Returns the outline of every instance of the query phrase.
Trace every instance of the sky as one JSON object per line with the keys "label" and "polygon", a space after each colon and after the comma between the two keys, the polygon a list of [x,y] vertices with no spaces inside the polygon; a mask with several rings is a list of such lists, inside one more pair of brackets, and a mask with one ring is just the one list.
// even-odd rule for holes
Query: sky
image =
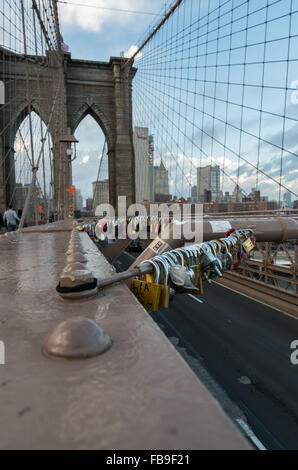
{"label": "sky", "polygon": [[[64,41],[69,47],[72,58],[103,61],[109,61],[111,56],[120,56],[121,52],[131,53],[142,38],[150,26],[158,17],[142,14],[133,14],[69,5],[59,4],[60,26]],[[73,182],[81,191],[84,199],[92,196],[92,183],[96,178],[104,141],[104,137],[99,125],[88,115],[80,124],[77,129],[75,135],[79,142],[77,146],[78,157],[73,164]],[[165,0],[73,0],[73,2],[88,5],[97,5],[120,9],[125,9],[156,13],[160,13],[165,6]],[[107,164],[101,173],[102,178],[107,177]]]}
{"label": "sky", "polygon": [[[197,167],[212,164],[224,166],[226,175],[221,177],[221,190],[232,192],[237,181],[247,194],[258,182],[262,195],[278,200],[280,178],[284,186],[298,195],[298,0],[184,0],[167,22],[160,28],[135,60],[137,72],[133,82],[133,125],[147,127],[154,140],[154,162],[157,166],[162,159],[169,172],[170,194],[189,197],[191,186],[197,183]],[[107,61],[113,56],[132,54],[162,17],[175,0],[123,0],[60,0],[59,5],[60,28],[65,42],[69,46],[72,58]],[[104,140],[102,130],[91,117],[87,116],[76,129],[75,134],[78,140],[77,157],[73,164],[73,182],[80,189],[85,199],[92,195],[92,183],[97,177]],[[0,28],[0,44],[19,53],[25,53],[19,0],[2,0],[2,7],[7,23]],[[42,55],[47,47],[44,36],[37,30],[37,44],[34,38],[33,11],[30,0],[24,0],[27,29],[27,53]],[[55,48],[55,29],[52,17],[44,17]],[[105,179],[108,174],[106,155],[101,168],[100,179]],[[26,174],[21,158],[18,173]],[[144,12],[140,14],[123,12],[117,10],[135,10]],[[27,134],[29,123],[24,123],[23,133]]]}
{"label": "sky", "polygon": [[[189,194],[190,186],[196,183],[196,167],[211,164],[225,165],[226,176],[222,176],[223,190],[232,192],[236,181],[247,194],[257,184],[257,174],[261,195],[277,200],[279,196],[278,180],[291,191],[298,193],[298,147],[297,142],[298,120],[297,80],[298,74],[298,16],[297,3],[290,0],[226,0],[206,0],[196,1],[188,0],[183,2],[178,12],[148,44],[136,64],[138,71],[134,80],[134,108],[140,126],[150,122],[150,130],[154,135],[156,164],[162,158],[170,174],[170,191],[174,194]],[[282,187],[281,199],[285,191]]]}
{"label": "sky", "polygon": [[[212,42],[212,21],[216,21],[216,11],[213,20],[207,9],[218,4],[218,0],[185,0],[184,7],[150,43],[136,63],[139,71],[133,81],[134,99],[134,124],[149,127],[149,132],[154,135],[155,147],[155,164],[159,163],[162,158],[169,172],[170,193],[188,197],[191,184],[196,184],[196,166],[211,164],[225,164],[225,169],[232,178],[224,176],[224,190],[232,193],[239,168],[239,184],[248,192],[256,184],[256,172],[252,165],[256,165],[258,152],[260,153],[260,169],[274,179],[279,180],[281,156],[275,145],[283,145],[292,153],[284,152],[283,161],[283,184],[298,194],[298,160],[297,125],[293,119],[298,119],[298,104],[292,101],[293,90],[289,90],[286,100],[286,119],[283,133],[284,92],[282,88],[286,82],[289,89],[298,77],[298,13],[294,7],[290,25],[290,0],[268,1],[268,24],[265,30],[266,8],[267,0],[249,0],[248,5],[242,0],[234,0],[234,12],[228,11],[232,2],[222,2],[219,24],[223,39]],[[59,5],[61,31],[73,58],[108,61],[111,56],[119,56],[123,50],[127,57],[146,35],[146,31],[157,21],[158,16],[140,15],[64,4]],[[75,134],[78,140],[78,156],[73,165],[73,183],[80,189],[85,199],[92,196],[92,183],[96,178],[104,140],[101,129],[91,117],[87,116],[80,124]],[[158,13],[166,10],[165,0],[73,0],[73,3]],[[272,199],[278,199],[278,185],[260,173],[259,181],[262,194]],[[204,36],[204,29],[209,30],[207,47],[203,39],[192,59],[187,44],[195,44],[197,37]],[[172,39],[178,29],[182,31],[184,19],[194,26],[188,30],[190,35],[180,36],[177,54],[177,43]],[[289,29],[292,35],[288,57],[292,60],[286,75],[287,39],[283,38]],[[100,180],[107,177],[106,159],[101,171]],[[263,71],[262,58],[266,33],[265,66]],[[240,135],[238,129],[242,119],[242,126],[247,132]],[[242,103],[246,106],[242,116],[240,106],[232,103]],[[268,113],[262,114],[260,127],[260,106]],[[233,64],[228,75],[227,61]],[[266,85],[262,95],[261,90],[262,79]],[[166,41],[169,47],[163,48],[159,45]],[[259,146],[258,135],[265,141]],[[216,72],[218,84],[212,83]],[[214,55],[215,48],[224,51]],[[246,23],[250,27],[246,36],[245,29]],[[197,77],[194,76],[195,62],[197,66]],[[226,142],[227,150],[223,152],[223,142]],[[197,17],[201,18],[200,23],[194,22]],[[228,80],[235,83],[227,87]],[[230,105],[226,105],[227,92]],[[229,46],[233,50],[229,58]],[[237,156],[240,148],[241,160]],[[243,61],[248,63],[244,70]],[[175,122],[169,125],[169,118]],[[215,60],[219,67],[214,68]],[[193,97],[196,92],[195,106]],[[208,53],[204,63],[206,49]]]}

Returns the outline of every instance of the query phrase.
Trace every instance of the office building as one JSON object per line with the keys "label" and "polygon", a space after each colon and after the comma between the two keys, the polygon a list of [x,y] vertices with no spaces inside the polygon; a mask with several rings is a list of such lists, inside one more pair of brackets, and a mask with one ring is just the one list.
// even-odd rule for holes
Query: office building
{"label": "office building", "polygon": [[95,212],[96,207],[101,204],[108,204],[109,202],[109,180],[107,179],[103,181],[96,181],[92,183],[93,191],[93,212]]}
{"label": "office building", "polygon": [[199,167],[197,170],[197,193],[199,201],[203,202],[214,201],[218,201],[220,198],[220,167],[216,165],[216,166],[209,165],[205,167]]}
{"label": "office building", "polygon": [[74,194],[74,200],[75,210],[77,210],[82,211],[83,209],[83,197],[82,197],[80,189],[76,189],[75,193]]}
{"label": "office building", "polygon": [[170,200],[169,188],[169,184],[168,171],[164,165],[163,161],[161,159],[161,162],[159,166],[154,166],[154,196],[155,202],[165,202]]}
{"label": "office building", "polygon": [[154,195],[153,190],[153,165],[154,151],[153,136],[149,135],[148,128],[142,127],[134,127],[133,134],[133,140],[135,155],[135,194],[137,203],[141,203],[146,200],[153,202]]}
{"label": "office building", "polygon": [[291,197],[292,196],[291,192],[287,191],[287,193],[286,191],[283,197],[284,207],[286,208],[290,208],[288,209],[292,208],[292,204]]}

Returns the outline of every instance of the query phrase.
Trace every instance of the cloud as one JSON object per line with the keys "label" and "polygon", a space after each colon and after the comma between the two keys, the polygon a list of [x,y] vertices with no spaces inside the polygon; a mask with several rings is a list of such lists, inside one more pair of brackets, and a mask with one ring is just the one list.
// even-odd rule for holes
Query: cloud
{"label": "cloud", "polygon": [[[136,17],[142,22],[146,17],[148,22],[148,16],[144,15],[137,15],[126,12],[107,10],[103,8],[113,8],[117,10],[158,11],[159,1],[154,0],[148,9],[148,2],[144,0],[80,0],[80,4],[86,6],[82,6],[70,4],[59,4],[60,18],[62,25],[71,25],[93,33],[97,33],[101,32],[106,24],[111,23],[121,25],[129,24],[136,21]],[[102,8],[90,8],[86,5],[91,5],[95,7],[104,7]]]}
{"label": "cloud", "polygon": [[80,165],[87,163],[88,163],[89,159],[90,159],[89,155],[84,156],[79,162],[79,166]]}
{"label": "cloud", "polygon": [[[133,56],[137,51],[138,50],[138,46],[132,44],[126,52],[124,52],[124,57],[129,58]],[[142,52],[140,52],[136,55],[135,59],[141,59],[142,55],[143,56]]]}
{"label": "cloud", "polygon": [[77,163],[80,165],[82,165],[86,163],[88,163],[90,157],[87,155],[85,156],[83,156],[80,160],[79,159]]}

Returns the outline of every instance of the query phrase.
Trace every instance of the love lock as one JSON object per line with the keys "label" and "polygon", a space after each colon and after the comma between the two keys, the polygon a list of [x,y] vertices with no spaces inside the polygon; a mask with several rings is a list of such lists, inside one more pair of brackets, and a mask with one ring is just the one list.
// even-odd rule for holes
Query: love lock
{"label": "love lock", "polygon": [[[167,274],[168,278],[168,283],[169,281],[169,275],[170,267],[172,266],[176,266],[176,261],[174,261],[174,255],[168,252],[154,258],[154,259],[158,259],[161,258],[166,262],[168,266],[168,270]],[[171,286],[170,288],[170,293],[169,291],[170,299],[168,300],[172,301],[174,297],[175,293],[175,291]]]}
{"label": "love lock", "polygon": [[153,312],[157,311],[159,306],[162,289],[162,285],[158,284],[160,276],[160,269],[158,265],[155,261],[151,260],[147,260],[140,264],[142,265],[147,264],[151,264],[154,268],[154,282],[151,282],[153,279],[138,280],[134,279],[131,282],[131,290],[145,309]]}
{"label": "love lock", "polygon": [[171,280],[174,286],[175,290],[179,292],[183,292],[187,291],[188,292],[192,291],[192,293],[200,293],[199,289],[197,289],[194,283],[195,279],[194,272],[186,266],[178,265],[176,266],[171,266],[169,271]]}
{"label": "love lock", "polygon": [[220,260],[215,256],[211,249],[210,245],[207,243],[202,243],[201,246],[203,253],[200,258],[200,262],[201,268],[203,273],[207,274],[207,277],[210,278],[222,277],[222,264]]}
{"label": "love lock", "polygon": [[175,293],[173,289],[170,288],[169,283],[169,261],[166,259],[161,255],[155,257],[154,260],[161,264],[161,265],[163,269],[162,290],[159,305],[159,307],[168,308],[170,300],[170,298],[173,298],[174,293]]}
{"label": "love lock", "polygon": [[193,271],[195,280],[194,283],[199,292],[194,292],[195,294],[200,293],[198,294],[203,295],[203,283],[201,274],[201,270],[199,260],[200,255],[201,251],[199,247],[200,246],[192,246],[190,247],[186,247],[185,249],[190,255],[190,263],[189,268]]}
{"label": "love lock", "polygon": [[228,240],[224,239],[220,239],[221,243],[223,244],[222,253],[222,260],[223,270],[230,270],[233,265],[233,259],[232,255],[230,251],[230,243]]}
{"label": "love lock", "polygon": [[[244,234],[242,234],[242,246],[246,254],[249,255],[251,252],[255,247],[255,243],[254,239],[250,238],[248,235]],[[251,233],[252,236],[252,231],[250,231]]]}
{"label": "love lock", "polygon": [[236,236],[234,235],[232,235],[228,237],[229,241],[230,239],[231,245],[230,251],[232,255],[233,264],[230,270],[234,269],[238,269],[237,268],[239,264],[238,251],[238,240]]}

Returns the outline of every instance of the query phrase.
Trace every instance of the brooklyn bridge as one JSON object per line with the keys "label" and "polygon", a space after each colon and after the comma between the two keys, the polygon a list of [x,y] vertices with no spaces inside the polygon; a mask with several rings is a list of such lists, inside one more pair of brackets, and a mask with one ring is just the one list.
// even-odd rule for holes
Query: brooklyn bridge
{"label": "brooklyn bridge", "polygon": [[[129,10],[96,4],[51,0],[0,0],[0,346],[0,449],[199,450],[203,449],[274,450],[298,449],[298,301],[298,158],[297,132],[298,112],[298,8],[294,0],[182,0],[158,2],[160,13]],[[88,12],[113,10],[113,14],[151,15],[152,23],[130,52],[101,61],[75,57],[62,38],[64,16],[72,4]],[[78,129],[88,116],[98,124],[105,143],[95,169],[93,198],[89,208],[77,210],[75,172],[80,173]],[[105,182],[108,198],[97,201],[99,190]],[[100,179],[104,161],[107,175]]]}

